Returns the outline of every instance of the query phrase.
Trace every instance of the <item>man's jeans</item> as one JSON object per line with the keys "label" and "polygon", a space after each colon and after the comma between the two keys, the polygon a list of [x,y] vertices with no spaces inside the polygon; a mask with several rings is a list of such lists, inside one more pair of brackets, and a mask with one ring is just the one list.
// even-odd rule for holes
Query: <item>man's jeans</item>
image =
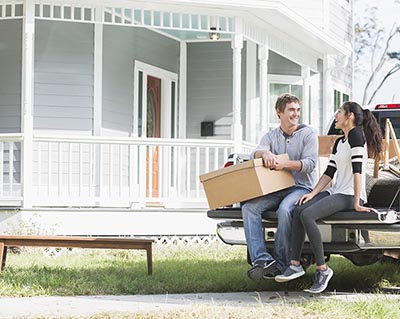
{"label": "man's jeans", "polygon": [[267,252],[265,245],[265,235],[262,226],[262,213],[271,210],[276,210],[278,219],[278,227],[275,235],[274,246],[274,253],[278,268],[283,272],[289,264],[290,253],[291,227],[293,211],[297,200],[303,195],[311,191],[307,189],[299,186],[294,186],[289,188],[259,197],[248,201],[242,205],[242,213],[245,233],[248,249],[252,263],[258,260],[270,260],[274,259],[271,254]]}

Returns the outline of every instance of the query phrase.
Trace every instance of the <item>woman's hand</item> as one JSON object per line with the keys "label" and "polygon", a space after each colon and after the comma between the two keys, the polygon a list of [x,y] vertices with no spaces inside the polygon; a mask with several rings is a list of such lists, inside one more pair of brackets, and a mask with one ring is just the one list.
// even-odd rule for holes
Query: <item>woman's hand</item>
{"label": "woman's hand", "polygon": [[354,208],[357,212],[373,212],[377,213],[379,212],[375,209],[371,207],[366,207],[359,205],[361,204],[355,203]]}
{"label": "woman's hand", "polygon": [[310,194],[306,194],[302,196],[296,201],[296,205],[301,205],[306,203],[312,199],[315,195],[312,193],[308,193]]}

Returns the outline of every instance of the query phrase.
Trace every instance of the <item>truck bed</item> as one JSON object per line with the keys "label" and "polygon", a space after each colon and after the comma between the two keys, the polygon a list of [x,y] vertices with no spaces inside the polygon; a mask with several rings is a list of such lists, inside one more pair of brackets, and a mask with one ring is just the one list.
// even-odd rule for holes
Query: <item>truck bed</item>
{"label": "truck bed", "polygon": [[[373,224],[378,224],[382,223],[378,219],[376,213],[362,213],[355,211],[342,211],[334,214],[321,220],[322,223],[333,224],[331,223],[354,224],[364,223]],[[235,207],[231,208],[224,208],[207,211],[207,216],[213,219],[236,220],[242,220],[242,213],[240,207]],[[268,222],[275,223],[277,222],[277,216],[275,211],[266,211],[263,215],[263,219]],[[383,209],[378,210],[385,210],[385,208],[381,208]]]}

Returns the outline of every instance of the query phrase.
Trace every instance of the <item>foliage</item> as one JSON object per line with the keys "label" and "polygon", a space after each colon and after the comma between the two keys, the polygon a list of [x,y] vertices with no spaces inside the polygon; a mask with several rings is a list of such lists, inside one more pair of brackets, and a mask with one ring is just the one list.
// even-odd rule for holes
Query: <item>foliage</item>
{"label": "foliage", "polygon": [[[367,72],[367,80],[363,92],[362,104],[370,104],[387,79],[400,70],[400,52],[390,52],[391,47],[396,37],[400,37],[400,27],[394,23],[388,35],[377,17],[379,11],[377,7],[367,7],[362,17],[359,17],[355,24],[355,40],[354,49],[355,57],[354,61],[355,65],[355,74],[365,76]],[[394,2],[400,3],[398,0]],[[384,46],[380,45],[384,42]]]}
{"label": "foliage", "polygon": [[374,6],[366,9],[363,17],[358,19],[355,24],[355,42],[354,47],[355,59],[354,61],[357,68],[357,63],[363,55],[374,54],[375,49],[379,48],[379,43],[383,38],[383,34],[384,30],[382,26],[379,25],[379,21],[377,17],[378,8]]}

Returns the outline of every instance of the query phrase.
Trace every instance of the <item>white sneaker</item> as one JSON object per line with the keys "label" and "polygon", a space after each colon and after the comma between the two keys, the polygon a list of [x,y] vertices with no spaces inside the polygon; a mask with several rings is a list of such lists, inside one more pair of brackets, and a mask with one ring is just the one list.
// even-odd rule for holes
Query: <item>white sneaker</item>
{"label": "white sneaker", "polygon": [[280,282],[287,282],[300,277],[304,275],[305,273],[304,269],[300,266],[290,265],[284,272],[283,274],[275,276],[275,281]]}

